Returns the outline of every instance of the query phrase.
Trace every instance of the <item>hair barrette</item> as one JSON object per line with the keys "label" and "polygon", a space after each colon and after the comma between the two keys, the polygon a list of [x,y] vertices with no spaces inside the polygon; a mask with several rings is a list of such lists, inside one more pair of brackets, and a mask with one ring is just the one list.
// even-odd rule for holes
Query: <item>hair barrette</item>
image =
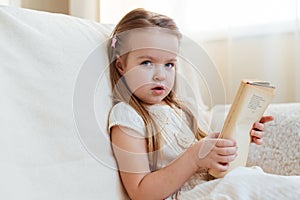
{"label": "hair barrette", "polygon": [[111,42],[111,47],[114,48],[115,48],[117,40],[116,35],[114,35]]}

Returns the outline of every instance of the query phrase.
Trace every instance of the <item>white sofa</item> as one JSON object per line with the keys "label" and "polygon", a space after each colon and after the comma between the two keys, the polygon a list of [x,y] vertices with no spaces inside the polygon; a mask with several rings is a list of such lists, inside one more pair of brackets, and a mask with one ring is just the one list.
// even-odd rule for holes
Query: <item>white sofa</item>
{"label": "white sofa", "polygon": [[[70,199],[74,200],[78,199],[127,199],[121,184],[106,133],[106,117],[110,105],[108,83],[106,78],[107,59],[105,55],[105,43],[112,27],[94,22],[64,15],[3,6],[0,9],[0,120],[1,135],[0,140],[0,199],[52,199],[61,200]],[[265,145],[261,147],[251,147],[248,165],[259,165],[269,172],[288,175],[300,175],[300,103],[295,103],[291,104],[272,104],[267,112],[275,116],[275,121],[268,124],[266,132]],[[223,117],[217,117],[214,123],[221,124]]]}

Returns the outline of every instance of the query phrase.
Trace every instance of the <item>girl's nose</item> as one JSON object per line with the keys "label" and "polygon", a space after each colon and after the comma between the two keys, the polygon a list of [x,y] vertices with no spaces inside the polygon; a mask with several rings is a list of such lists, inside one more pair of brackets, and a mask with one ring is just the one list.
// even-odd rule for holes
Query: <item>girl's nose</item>
{"label": "girl's nose", "polygon": [[153,78],[153,80],[157,81],[161,81],[165,80],[166,76],[166,72],[164,66],[165,65],[157,65],[156,64],[154,73]]}

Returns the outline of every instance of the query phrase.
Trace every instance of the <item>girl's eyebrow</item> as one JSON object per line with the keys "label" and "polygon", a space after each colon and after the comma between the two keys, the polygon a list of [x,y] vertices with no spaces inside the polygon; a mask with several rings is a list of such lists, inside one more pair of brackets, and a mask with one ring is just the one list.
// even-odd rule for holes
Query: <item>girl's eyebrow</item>
{"label": "girl's eyebrow", "polygon": [[137,59],[145,59],[154,60],[154,58],[150,56],[146,55],[141,56],[137,57]]}
{"label": "girl's eyebrow", "polygon": [[177,62],[177,59],[175,58],[171,58],[173,59],[168,60],[168,62]]}
{"label": "girl's eyebrow", "polygon": [[[154,60],[156,59],[151,56],[147,55],[143,56],[145,55],[137,57],[137,59],[145,59]],[[166,61],[170,62],[177,62],[177,59],[176,58],[172,58]]]}

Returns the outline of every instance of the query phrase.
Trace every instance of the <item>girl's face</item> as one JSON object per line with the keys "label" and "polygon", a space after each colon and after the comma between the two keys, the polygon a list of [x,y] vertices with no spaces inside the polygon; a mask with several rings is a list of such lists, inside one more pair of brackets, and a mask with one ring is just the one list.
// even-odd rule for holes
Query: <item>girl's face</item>
{"label": "girl's face", "polygon": [[159,49],[149,48],[145,48],[130,52],[127,56],[126,62],[122,63],[121,59],[118,59],[117,63],[117,67],[119,71],[124,77],[129,88],[132,93],[143,102],[146,104],[162,104],[164,103],[163,99],[169,94],[172,89],[174,85],[175,77],[175,68],[177,60],[177,55],[171,52]]}

